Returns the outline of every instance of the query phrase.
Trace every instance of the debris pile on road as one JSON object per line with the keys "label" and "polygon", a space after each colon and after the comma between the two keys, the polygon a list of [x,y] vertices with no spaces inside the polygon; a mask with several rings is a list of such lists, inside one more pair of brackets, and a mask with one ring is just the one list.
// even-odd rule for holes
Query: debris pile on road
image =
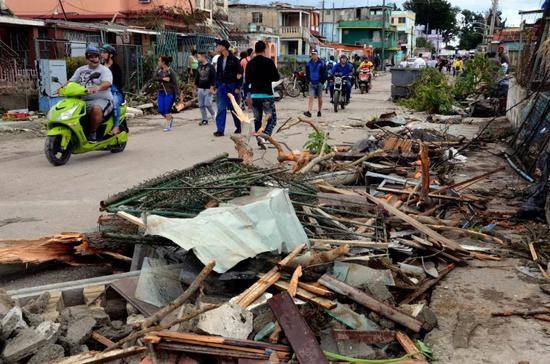
{"label": "debris pile on road", "polygon": [[[352,361],[360,359],[425,362],[430,358],[430,351],[422,342],[423,335],[437,325],[437,318],[428,305],[430,291],[448,272],[472,259],[499,260],[506,244],[493,227],[504,219],[486,212],[485,198],[463,191],[468,187],[503,170],[499,168],[456,182],[450,177],[462,139],[430,130],[404,128],[400,133],[383,133],[348,146],[330,147],[329,157],[304,173],[292,173],[284,163],[274,168],[260,168],[223,155],[189,168],[165,174],[101,201],[100,231],[27,242],[22,251],[12,250],[5,260],[34,264],[54,259],[83,264],[76,256],[106,257],[118,267],[131,265],[129,273],[7,292],[21,303],[4,305],[16,313],[0,312],[7,323],[21,310],[21,318],[10,333],[4,333],[3,359],[11,363],[38,355],[34,362],[47,360],[42,355],[71,356],[63,362],[102,362],[126,356],[146,356],[145,363],[179,355],[197,360],[223,358],[286,362],[295,358],[301,362]],[[36,296],[47,303],[43,311],[25,315],[26,300]],[[312,161],[319,157],[327,144],[328,137],[310,142]],[[37,248],[36,257],[24,254]],[[379,119],[396,119],[390,115]]]}

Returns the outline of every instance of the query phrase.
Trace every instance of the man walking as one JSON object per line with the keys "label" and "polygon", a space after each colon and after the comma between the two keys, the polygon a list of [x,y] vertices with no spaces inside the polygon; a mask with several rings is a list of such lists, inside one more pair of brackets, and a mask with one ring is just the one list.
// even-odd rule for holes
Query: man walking
{"label": "man walking", "polygon": [[323,85],[326,80],[326,68],[324,62],[320,59],[317,51],[312,49],[310,61],[306,65],[306,79],[309,84],[309,88],[308,109],[304,114],[305,116],[310,117],[312,116],[311,112],[313,107],[313,99],[317,97],[318,103],[318,108],[317,117],[321,117],[322,101],[322,95]]}
{"label": "man walking", "polygon": [[[240,86],[241,88],[243,71],[238,58],[233,55],[230,51],[230,43],[225,39],[217,42],[220,55],[217,60],[216,73],[217,97],[217,111],[216,120],[217,130],[213,135],[219,137],[224,136],[227,112],[227,109],[234,111],[233,106],[227,94],[230,93],[235,97],[235,100],[239,100]],[[236,115],[232,111],[235,127],[235,134],[241,134],[241,125],[239,120]]]}
{"label": "man walking", "polygon": [[212,106],[212,94],[214,93],[215,85],[215,78],[216,78],[214,66],[208,62],[205,52],[198,52],[197,57],[199,64],[195,77],[195,85],[197,88],[197,92],[198,102],[201,113],[202,119],[199,125],[208,125],[208,115],[207,111],[209,111],[213,119],[216,115]]}
{"label": "man walking", "polygon": [[[272,88],[272,82],[278,81],[280,78],[278,71],[273,61],[269,58],[265,57],[266,43],[262,41],[258,41],[255,45],[255,56],[251,59],[247,65],[246,74],[246,81],[250,86],[250,95],[252,102],[252,108],[254,116],[255,130],[257,132],[261,129],[264,112],[268,118],[267,123],[262,134],[271,135],[276,124],[276,111]],[[257,138],[259,147],[265,150],[264,140],[259,135]]]}

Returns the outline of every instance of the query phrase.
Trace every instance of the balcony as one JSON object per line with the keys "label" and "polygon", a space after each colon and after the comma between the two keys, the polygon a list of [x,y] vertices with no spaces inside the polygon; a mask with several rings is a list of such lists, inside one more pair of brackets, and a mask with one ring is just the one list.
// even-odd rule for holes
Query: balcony
{"label": "balcony", "polygon": [[251,33],[267,33],[272,34],[274,33],[274,29],[271,27],[267,27],[263,25],[256,23],[249,23],[248,26],[248,32]]}
{"label": "balcony", "polygon": [[283,26],[279,28],[279,31],[281,39],[294,39],[298,38],[305,39],[309,40],[311,36],[309,31],[306,27],[294,26]]}

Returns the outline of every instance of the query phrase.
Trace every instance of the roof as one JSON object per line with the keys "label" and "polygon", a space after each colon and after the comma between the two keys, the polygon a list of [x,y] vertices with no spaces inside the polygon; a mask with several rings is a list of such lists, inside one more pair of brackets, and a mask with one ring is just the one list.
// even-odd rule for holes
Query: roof
{"label": "roof", "polygon": [[41,20],[27,19],[25,19],[13,16],[0,16],[0,24],[9,24],[25,26],[32,26],[43,27],[45,26],[45,22]]}

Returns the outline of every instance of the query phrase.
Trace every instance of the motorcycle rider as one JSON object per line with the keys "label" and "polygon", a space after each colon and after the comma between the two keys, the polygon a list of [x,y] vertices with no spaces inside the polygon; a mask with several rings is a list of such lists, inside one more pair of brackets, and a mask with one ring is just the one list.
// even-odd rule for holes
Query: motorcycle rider
{"label": "motorcycle rider", "polygon": [[[78,68],[69,80],[80,84],[88,89],[88,94],[82,98],[86,102],[87,108],[86,112],[89,116],[90,120],[90,131],[88,137],[88,141],[92,143],[97,141],[96,131],[106,115],[107,115],[113,110],[113,97],[111,91],[111,86],[113,82],[113,76],[110,69],[100,64],[100,52],[98,48],[94,46],[90,46],[86,48],[85,55],[87,64]],[[95,73],[99,73],[99,77],[90,79],[90,76]]]}
{"label": "motorcycle rider", "polygon": [[359,66],[359,70],[362,70],[366,68],[372,70],[372,69],[374,65],[366,56],[363,56],[362,59],[362,61]]}
{"label": "motorcycle rider", "polygon": [[[334,66],[336,64],[334,55],[330,55],[329,59],[326,63],[326,65],[327,75],[328,75]],[[326,91],[329,87],[329,81],[325,82],[324,88]]]}
{"label": "motorcycle rider", "polygon": [[[351,84],[349,80],[353,73],[353,68],[352,64],[348,62],[348,58],[346,54],[342,54],[339,59],[339,63],[333,66],[332,71],[331,69],[330,74],[334,76],[339,74],[343,79],[347,79],[347,82],[344,82],[345,90],[347,96],[348,104],[351,97]],[[332,82],[330,86],[331,103],[333,103],[334,86]]]}
{"label": "motorcycle rider", "polygon": [[108,44],[104,44],[101,49],[102,64],[109,68],[113,77],[113,82],[111,88],[111,92],[113,96],[114,105],[113,106],[113,128],[110,134],[114,135],[120,132],[119,126],[120,120],[120,106],[124,101],[124,94],[122,90],[123,84],[123,79],[121,67],[117,64],[115,59],[116,55],[116,49],[112,46]]}

